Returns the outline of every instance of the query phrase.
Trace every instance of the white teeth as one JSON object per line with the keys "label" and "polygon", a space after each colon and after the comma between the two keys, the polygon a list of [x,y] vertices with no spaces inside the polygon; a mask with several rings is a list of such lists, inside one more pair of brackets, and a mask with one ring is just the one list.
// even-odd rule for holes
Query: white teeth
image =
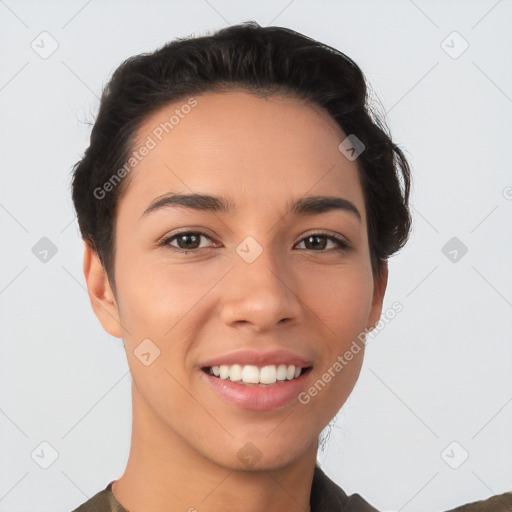
{"label": "white teeth", "polygon": [[269,365],[271,366],[266,366],[261,368],[260,373],[260,382],[264,384],[274,384],[276,381],[276,367],[273,365]]}
{"label": "white teeth", "polygon": [[277,369],[276,376],[277,380],[282,381],[286,380],[287,376],[287,366],[283,364],[282,364],[277,367]]}
{"label": "white teeth", "polygon": [[221,365],[219,369],[220,373],[219,375],[221,379],[226,379],[229,377],[230,371],[230,367],[226,365]]}
{"label": "white teeth", "polygon": [[241,377],[243,382],[248,383],[252,383],[256,384],[259,383],[260,378],[260,374],[259,370],[257,366],[247,365],[243,367],[243,368]]}
{"label": "white teeth", "polygon": [[241,381],[248,384],[274,384],[278,381],[291,380],[298,378],[301,373],[302,368],[283,364],[277,365],[268,365],[260,368],[254,365],[242,365],[236,364],[234,365],[223,365],[211,367],[210,374],[225,380],[229,378],[232,381]]}
{"label": "white teeth", "polygon": [[242,366],[237,364],[230,366],[229,376],[230,380],[234,381],[238,381],[242,380]]}

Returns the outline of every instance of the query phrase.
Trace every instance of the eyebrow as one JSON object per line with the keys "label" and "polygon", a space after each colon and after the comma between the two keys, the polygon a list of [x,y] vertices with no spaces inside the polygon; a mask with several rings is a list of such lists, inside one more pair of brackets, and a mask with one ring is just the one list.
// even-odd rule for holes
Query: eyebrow
{"label": "eyebrow", "polygon": [[[161,209],[173,207],[181,207],[201,211],[206,211],[224,213],[235,213],[237,209],[236,205],[225,197],[200,194],[176,194],[170,193],[156,198],[143,213],[142,217]],[[288,212],[297,215],[314,215],[336,210],[351,213],[361,222],[361,214],[354,204],[348,200],[337,196],[308,196],[297,199],[288,204]]]}

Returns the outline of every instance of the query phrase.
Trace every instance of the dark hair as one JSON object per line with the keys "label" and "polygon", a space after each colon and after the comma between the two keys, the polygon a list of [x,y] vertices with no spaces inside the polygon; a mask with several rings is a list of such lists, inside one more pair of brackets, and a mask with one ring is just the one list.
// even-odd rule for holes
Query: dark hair
{"label": "dark hair", "polygon": [[335,120],[346,135],[355,135],[364,145],[364,150],[357,159],[367,214],[367,228],[373,274],[380,274],[388,258],[405,244],[412,226],[408,203],[410,188],[410,169],[404,154],[392,141],[384,120],[379,119],[371,103],[365,78],[359,67],[348,57],[336,49],[289,29],[280,27],[261,27],[256,22],[250,21],[222,29],[210,35],[175,39],[154,52],[137,55],[127,59],[117,68],[102,93],[98,115],[91,132],[90,143],[82,158],[73,168],[72,194],[82,237],[97,253],[114,289],[115,221],[117,204],[127,186],[126,172],[117,174],[124,180],[98,199],[98,192],[126,163],[130,157],[138,127],[155,111],[166,104],[203,92],[243,89],[258,95],[281,93],[301,98],[314,106],[323,107]]}

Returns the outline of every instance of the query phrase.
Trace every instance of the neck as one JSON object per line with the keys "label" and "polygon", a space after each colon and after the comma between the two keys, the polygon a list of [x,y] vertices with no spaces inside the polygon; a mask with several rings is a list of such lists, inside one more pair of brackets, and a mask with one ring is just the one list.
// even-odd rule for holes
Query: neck
{"label": "neck", "polygon": [[313,445],[298,459],[284,466],[267,470],[247,471],[218,465],[197,451],[159,420],[139,394],[136,387],[132,385],[133,415],[131,449],[125,472],[112,486],[112,491],[117,500],[128,510],[162,512],[207,510],[211,512],[262,512],[280,512],[284,510],[292,512],[310,512],[310,494],[316,460],[317,444]]}

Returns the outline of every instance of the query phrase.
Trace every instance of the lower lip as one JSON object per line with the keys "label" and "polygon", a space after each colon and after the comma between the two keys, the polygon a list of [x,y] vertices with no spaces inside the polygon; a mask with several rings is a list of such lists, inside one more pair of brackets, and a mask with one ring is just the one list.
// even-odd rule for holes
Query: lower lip
{"label": "lower lip", "polygon": [[299,394],[304,390],[308,378],[311,371],[311,367],[308,370],[297,378],[292,380],[278,381],[274,385],[264,386],[246,385],[212,376],[200,370],[201,374],[211,388],[217,393],[226,401],[242,409],[250,410],[265,411],[272,410],[284,406],[297,399]]}

